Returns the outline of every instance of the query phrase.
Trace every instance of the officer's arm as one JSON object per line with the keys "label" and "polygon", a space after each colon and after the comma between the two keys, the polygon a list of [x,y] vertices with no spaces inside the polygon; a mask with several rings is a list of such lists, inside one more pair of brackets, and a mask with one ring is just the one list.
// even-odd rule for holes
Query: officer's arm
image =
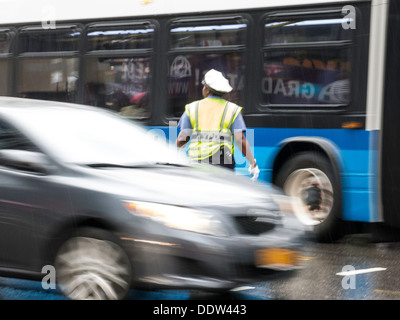
{"label": "officer's arm", "polygon": [[244,131],[238,131],[234,133],[234,139],[236,144],[239,148],[242,153],[250,163],[251,168],[256,166],[256,162],[252,152],[249,144],[245,136]]}
{"label": "officer's arm", "polygon": [[177,139],[176,140],[175,145],[179,148],[180,148],[186,145],[186,144],[189,140],[190,139],[190,135],[187,134],[183,131],[182,130],[179,134]]}
{"label": "officer's arm", "polygon": [[178,124],[178,126],[181,130],[177,138],[175,143],[176,147],[180,148],[186,145],[186,144],[190,139],[191,134],[192,132],[192,128],[190,120],[190,119],[186,110],[182,115]]}

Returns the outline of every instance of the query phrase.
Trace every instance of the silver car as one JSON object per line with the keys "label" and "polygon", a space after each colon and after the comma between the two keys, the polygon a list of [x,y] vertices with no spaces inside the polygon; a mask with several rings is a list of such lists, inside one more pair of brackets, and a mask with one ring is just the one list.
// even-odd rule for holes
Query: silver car
{"label": "silver car", "polygon": [[232,289],[244,283],[262,281],[278,274],[289,274],[299,266],[299,257],[304,231],[296,218],[289,214],[282,214],[280,207],[287,199],[271,187],[234,174],[227,170],[205,165],[192,165],[185,156],[130,120],[104,110],[86,106],[13,98],[0,98],[0,275],[28,278],[43,279],[43,266],[53,266],[58,284],[64,294],[71,299],[123,299],[130,288],[180,288],[222,291]]}

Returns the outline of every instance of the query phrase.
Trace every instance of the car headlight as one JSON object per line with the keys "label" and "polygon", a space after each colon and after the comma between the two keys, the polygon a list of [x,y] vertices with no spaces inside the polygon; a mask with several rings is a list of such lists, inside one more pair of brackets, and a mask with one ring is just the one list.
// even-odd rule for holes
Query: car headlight
{"label": "car headlight", "polygon": [[124,205],[127,210],[133,214],[153,220],[163,224],[168,227],[183,230],[199,233],[217,236],[226,236],[220,221],[216,219],[210,214],[189,208],[148,202],[140,202],[124,201]]}

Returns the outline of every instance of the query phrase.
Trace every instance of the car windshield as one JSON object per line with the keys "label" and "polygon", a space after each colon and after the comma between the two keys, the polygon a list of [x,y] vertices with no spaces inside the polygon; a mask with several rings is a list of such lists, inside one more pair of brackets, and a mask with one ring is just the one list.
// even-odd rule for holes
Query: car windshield
{"label": "car windshield", "polygon": [[166,143],[164,138],[140,127],[129,120],[108,112],[98,111],[94,109],[57,107],[44,109],[31,108],[16,110],[12,114],[13,122],[41,148],[53,156],[65,162],[89,165],[111,165],[132,166],[158,163],[169,164],[188,164],[187,159],[174,148]]}

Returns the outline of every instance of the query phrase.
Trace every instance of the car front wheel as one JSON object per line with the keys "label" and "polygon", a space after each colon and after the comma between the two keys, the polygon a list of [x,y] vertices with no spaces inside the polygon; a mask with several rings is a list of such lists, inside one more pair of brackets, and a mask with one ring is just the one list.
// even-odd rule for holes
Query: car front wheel
{"label": "car front wheel", "polygon": [[111,234],[102,230],[94,229],[83,229],[78,232],[77,235],[67,240],[60,248],[56,256],[55,263],[58,284],[63,292],[68,298],[76,300],[116,300],[123,299],[130,288],[131,268],[129,260],[122,247],[115,242]]}

